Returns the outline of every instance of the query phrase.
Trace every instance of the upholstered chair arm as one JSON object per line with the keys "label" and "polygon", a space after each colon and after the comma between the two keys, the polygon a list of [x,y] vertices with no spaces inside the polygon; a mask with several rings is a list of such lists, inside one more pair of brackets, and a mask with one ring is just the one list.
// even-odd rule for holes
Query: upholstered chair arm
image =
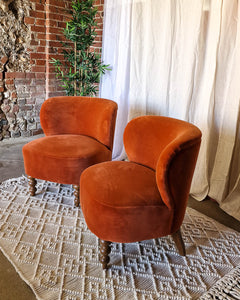
{"label": "upholstered chair arm", "polygon": [[45,135],[72,134],[77,134],[86,135],[92,137],[108,147],[112,151],[114,133],[117,108],[117,104],[111,100],[103,99],[96,98],[84,97],[79,97],[63,96],[61,97],[56,97],[50,98],[43,103],[40,113],[40,117],[41,125]]}
{"label": "upholstered chair arm", "polygon": [[153,116],[143,116],[134,119],[128,123],[125,129],[123,139],[126,152],[129,160],[136,163],[144,165],[154,170],[155,170],[159,156],[163,149],[168,145],[172,138],[168,130],[169,118],[165,117]]}
{"label": "upholstered chair arm", "polygon": [[183,220],[188,199],[193,175],[201,142],[201,132],[195,127],[195,138],[189,141],[183,141],[187,139],[187,134],[178,137],[169,144],[161,153],[159,157],[156,169],[156,179],[159,191],[163,201],[169,209],[173,210],[174,214],[172,228],[172,232],[178,230],[181,225]]}

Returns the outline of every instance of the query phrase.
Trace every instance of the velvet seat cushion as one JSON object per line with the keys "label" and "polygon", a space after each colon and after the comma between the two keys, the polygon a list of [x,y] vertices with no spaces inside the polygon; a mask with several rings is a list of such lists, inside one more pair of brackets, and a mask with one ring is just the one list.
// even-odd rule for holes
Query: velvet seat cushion
{"label": "velvet seat cushion", "polygon": [[156,174],[154,170],[139,164],[121,161],[105,162],[90,167],[83,172],[80,181],[80,189],[81,193],[80,202],[89,229],[100,238],[107,241],[116,242],[133,242],[148,239],[155,238],[169,234],[170,230],[171,219],[173,214],[162,201],[156,182]]}
{"label": "velvet seat cushion", "polygon": [[82,171],[90,165],[100,162],[111,160],[112,153],[107,147],[93,138],[83,135],[74,135],[68,134],[66,135],[53,135],[40,138],[30,142],[23,147],[23,154],[25,166],[25,170],[27,174],[35,178],[66,184],[72,184],[79,185],[79,179]]}

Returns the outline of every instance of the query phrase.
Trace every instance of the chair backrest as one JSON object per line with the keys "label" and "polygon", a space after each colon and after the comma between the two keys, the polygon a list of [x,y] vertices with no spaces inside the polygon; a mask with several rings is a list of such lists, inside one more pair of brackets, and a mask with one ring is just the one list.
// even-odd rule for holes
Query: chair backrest
{"label": "chair backrest", "polygon": [[86,135],[94,138],[102,143],[112,150],[117,110],[117,104],[113,101],[107,99],[76,96],[61,96],[47,99],[42,105],[40,113],[40,121],[45,135],[72,134],[77,134]]}
{"label": "chair backrest", "polygon": [[160,194],[165,204],[174,211],[172,233],[179,228],[183,219],[187,203],[192,179],[196,163],[201,141],[201,131],[195,126],[187,122],[171,118],[158,116],[143,116],[132,120],[128,124],[124,133],[124,144],[129,160],[146,166],[156,171],[156,180]]}

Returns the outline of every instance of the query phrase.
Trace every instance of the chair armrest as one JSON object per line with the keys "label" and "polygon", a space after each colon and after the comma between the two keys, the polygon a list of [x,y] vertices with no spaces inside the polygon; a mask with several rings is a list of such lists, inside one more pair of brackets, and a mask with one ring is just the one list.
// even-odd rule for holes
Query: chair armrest
{"label": "chair armrest", "polygon": [[174,227],[172,232],[175,232],[181,225],[185,212],[192,180],[199,151],[201,140],[201,134],[199,130],[199,136],[192,140],[184,142],[184,138],[180,136],[177,138],[164,149],[159,157],[156,169],[156,177],[157,185],[163,201],[169,209],[174,210]]}

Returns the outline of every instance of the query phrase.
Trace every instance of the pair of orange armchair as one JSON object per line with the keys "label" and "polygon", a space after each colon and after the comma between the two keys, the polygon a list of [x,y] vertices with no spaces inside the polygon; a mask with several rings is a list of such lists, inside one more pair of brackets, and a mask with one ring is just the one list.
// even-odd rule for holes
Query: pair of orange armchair
{"label": "pair of orange armchair", "polygon": [[79,97],[55,97],[45,101],[42,106],[40,116],[42,127],[46,136],[26,144],[23,148],[25,170],[29,177],[31,195],[35,194],[35,178],[74,185],[75,193],[75,204],[79,205],[79,183],[80,185],[80,203],[87,224],[90,230],[100,238],[100,260],[105,270],[109,261],[110,242],[133,242],[171,235],[181,255],[185,255],[185,248],[180,229],[185,213],[190,187],[201,142],[201,132],[197,127],[189,123],[171,118],[156,116],[145,116],[134,119],[128,123],[124,133],[124,144],[129,161],[111,161],[112,150],[117,107],[115,102],[106,99]]}

